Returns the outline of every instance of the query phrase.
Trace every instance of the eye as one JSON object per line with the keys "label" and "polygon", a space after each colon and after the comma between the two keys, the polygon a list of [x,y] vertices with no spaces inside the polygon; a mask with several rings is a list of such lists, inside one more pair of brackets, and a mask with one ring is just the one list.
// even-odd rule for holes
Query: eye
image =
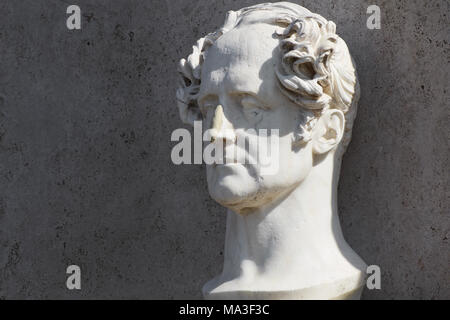
{"label": "eye", "polygon": [[257,99],[251,96],[246,96],[241,99],[241,105],[244,113],[248,120],[254,124],[262,120],[263,111],[268,109],[262,105]]}
{"label": "eye", "polygon": [[244,113],[245,113],[247,117],[251,119],[259,117],[261,114],[261,110],[255,107],[251,107],[253,108],[248,108],[244,109]]}
{"label": "eye", "polygon": [[205,118],[209,111],[214,109],[217,106],[214,104],[203,104],[199,107],[201,114],[202,112],[202,116]]}
{"label": "eye", "polygon": [[214,95],[207,95],[199,101],[199,105],[200,113],[201,111],[203,117],[205,118],[209,111],[214,109],[218,104],[218,98]]}

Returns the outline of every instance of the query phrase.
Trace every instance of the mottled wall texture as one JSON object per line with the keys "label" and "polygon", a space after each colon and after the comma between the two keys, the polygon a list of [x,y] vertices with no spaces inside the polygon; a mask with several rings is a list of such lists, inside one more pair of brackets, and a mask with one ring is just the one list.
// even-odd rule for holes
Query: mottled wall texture
{"label": "mottled wall texture", "polygon": [[[188,54],[195,40],[221,25],[227,11],[258,3],[244,0],[88,1],[4,0],[0,5],[0,298],[9,299],[81,299],[114,298],[164,299],[201,298],[201,285],[222,270],[225,210],[208,197],[203,165],[176,166],[171,162],[170,151],[176,143],[170,141],[172,131],[183,126],[179,119],[175,101],[177,61]],[[368,264],[379,265],[382,273],[381,290],[364,290],[363,299],[450,299],[449,132],[449,1],[333,0],[294,1],[336,22],[339,33],[346,41],[356,61],[361,85],[361,98],[352,142],[344,158],[339,191],[340,218],[347,240]],[[82,30],[70,32],[66,27],[66,7],[77,3],[82,9]],[[82,272],[82,289],[70,291],[66,288],[66,266],[78,264]],[[366,8],[373,3],[381,8],[381,30],[368,30]]]}

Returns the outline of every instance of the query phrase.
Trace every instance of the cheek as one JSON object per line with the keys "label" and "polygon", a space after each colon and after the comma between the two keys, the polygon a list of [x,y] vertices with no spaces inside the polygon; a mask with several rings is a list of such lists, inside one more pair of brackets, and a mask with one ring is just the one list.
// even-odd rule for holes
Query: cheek
{"label": "cheek", "polygon": [[309,143],[304,146],[300,148],[295,150],[291,150],[291,155],[289,158],[289,163],[286,164],[286,170],[289,171],[288,173],[295,182],[299,182],[305,179],[311,170],[313,165],[313,158],[312,145],[313,144]]}
{"label": "cheek", "polygon": [[[312,145],[309,143],[299,149],[292,150],[292,144],[291,135],[288,136],[282,137],[279,144],[278,169],[277,173],[268,175],[261,174],[262,180],[264,184],[267,188],[280,188],[292,186],[300,182],[305,179],[311,170],[313,164]],[[275,156],[271,161],[277,161]]]}
{"label": "cheek", "polygon": [[279,130],[280,134],[282,133],[282,128],[283,128],[287,125],[285,117],[278,111],[280,110],[261,110],[260,113],[258,121],[255,127],[257,129],[269,129],[267,130],[274,129]]}
{"label": "cheek", "polygon": [[298,107],[280,107],[270,110],[263,110],[260,117],[255,129],[274,129],[278,130],[280,136],[282,137],[291,135],[296,130],[298,126],[301,122],[299,118],[301,113]]}

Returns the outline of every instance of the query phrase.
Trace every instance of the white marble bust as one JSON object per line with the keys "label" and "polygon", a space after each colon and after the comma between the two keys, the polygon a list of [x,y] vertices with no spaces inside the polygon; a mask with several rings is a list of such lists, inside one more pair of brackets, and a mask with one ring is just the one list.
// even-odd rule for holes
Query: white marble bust
{"label": "white marble bust", "polygon": [[265,173],[260,164],[232,163],[207,165],[208,190],[212,198],[228,209],[223,272],[203,286],[203,296],[208,299],[358,299],[365,283],[366,264],[345,241],[340,227],[337,208],[337,188],[342,156],[351,138],[353,120],[356,114],[359,90],[355,67],[345,42],[337,35],[334,23],[298,5],[286,2],[261,4],[228,13],[223,27],[198,41],[189,57],[180,61],[179,69],[182,81],[177,93],[178,107],[183,121],[192,124],[197,120],[203,120],[203,126],[213,128],[211,143],[224,140],[227,146],[234,144],[236,137],[248,135],[246,129],[278,129],[279,154],[270,158],[278,163],[276,173]]}

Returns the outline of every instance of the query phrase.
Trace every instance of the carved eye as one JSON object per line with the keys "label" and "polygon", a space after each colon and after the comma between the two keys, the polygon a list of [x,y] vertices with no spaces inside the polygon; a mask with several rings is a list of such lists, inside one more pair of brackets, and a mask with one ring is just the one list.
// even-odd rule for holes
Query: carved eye
{"label": "carved eye", "polygon": [[245,108],[244,111],[245,116],[246,114],[247,119],[251,121],[252,123],[259,122],[261,119],[261,110],[257,108]]}
{"label": "carved eye", "polygon": [[199,107],[201,113],[203,117],[204,118],[205,118],[208,112],[214,108],[215,107],[211,104],[203,104],[203,105]]}
{"label": "carved eye", "polygon": [[247,96],[243,98],[242,97],[241,102],[243,112],[249,121],[254,124],[260,121],[261,121],[263,113],[266,108],[262,106],[260,102],[256,99],[250,96]]}
{"label": "carved eye", "polygon": [[202,98],[199,104],[199,108],[201,113],[202,113],[203,118],[205,118],[209,111],[214,110],[215,108],[218,104],[218,98],[212,95],[209,95],[204,98]]}

